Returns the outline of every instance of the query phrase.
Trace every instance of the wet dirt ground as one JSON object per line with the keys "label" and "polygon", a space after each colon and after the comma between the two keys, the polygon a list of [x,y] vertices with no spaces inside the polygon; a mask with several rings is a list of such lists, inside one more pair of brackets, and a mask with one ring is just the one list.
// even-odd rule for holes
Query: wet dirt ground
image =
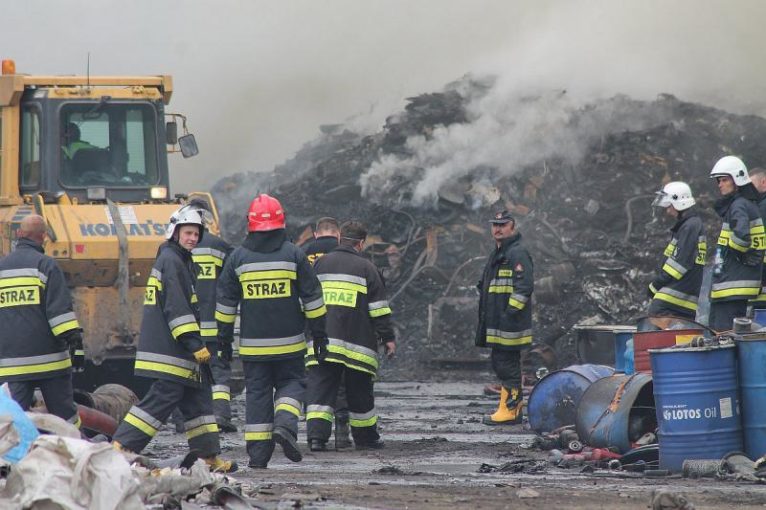
{"label": "wet dirt ground", "polygon": [[[303,421],[298,438],[305,458],[300,464],[287,461],[278,446],[267,470],[249,470],[241,432],[222,435],[223,456],[237,460],[241,469],[231,477],[242,485],[243,493],[263,508],[368,508],[379,509],[506,508],[641,509],[652,508],[652,494],[655,489],[667,489],[682,494],[698,509],[766,508],[766,486],[747,482],[684,479],[679,475],[661,478],[648,478],[640,474],[601,470],[591,473],[580,473],[581,468],[559,469],[545,464],[547,453],[523,448],[534,436],[521,425],[492,427],[481,424],[482,416],[492,411],[497,402],[495,397],[480,395],[484,382],[491,380],[488,376],[476,377],[476,382],[379,382],[376,386],[376,407],[386,448],[379,451],[357,451],[353,449],[315,453],[308,451]],[[166,426],[144,453],[163,457],[185,452],[185,437]],[[540,472],[532,473],[479,472],[483,463],[498,466],[519,459],[528,459]],[[244,395],[239,395],[232,400],[236,424],[241,427],[244,415]]]}

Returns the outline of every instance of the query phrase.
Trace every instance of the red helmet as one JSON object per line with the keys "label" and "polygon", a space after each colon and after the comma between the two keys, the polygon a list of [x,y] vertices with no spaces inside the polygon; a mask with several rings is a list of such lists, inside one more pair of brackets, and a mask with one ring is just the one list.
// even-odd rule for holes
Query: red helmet
{"label": "red helmet", "polygon": [[266,194],[259,194],[251,203],[248,214],[248,232],[268,231],[285,228],[285,217],[283,208],[278,200]]}

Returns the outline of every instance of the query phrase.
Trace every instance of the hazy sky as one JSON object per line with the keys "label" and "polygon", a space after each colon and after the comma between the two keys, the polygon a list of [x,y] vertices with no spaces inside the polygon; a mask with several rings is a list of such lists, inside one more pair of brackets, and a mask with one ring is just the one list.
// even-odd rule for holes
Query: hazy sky
{"label": "hazy sky", "polygon": [[269,171],[318,134],[319,124],[340,122],[358,113],[372,112],[368,119],[372,126],[382,125],[386,114],[402,107],[404,97],[435,90],[468,72],[493,72],[514,83],[514,89],[563,88],[585,94],[609,95],[620,92],[649,99],[662,91],[740,112],[766,113],[766,66],[763,55],[766,2],[757,0],[626,0],[622,1],[520,0],[173,0],[96,0],[10,0],[3,2],[0,57],[16,59],[18,72],[38,74],[84,74],[88,51],[91,55],[91,74],[172,74],[175,90],[169,110],[186,113],[202,154],[191,160],[171,159],[173,191],[205,188],[224,175],[241,171]]}

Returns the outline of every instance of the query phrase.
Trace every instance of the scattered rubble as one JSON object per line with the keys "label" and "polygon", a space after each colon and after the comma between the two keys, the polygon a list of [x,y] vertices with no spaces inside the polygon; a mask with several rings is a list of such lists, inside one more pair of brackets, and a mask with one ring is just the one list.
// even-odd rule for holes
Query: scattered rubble
{"label": "scattered rubble", "polygon": [[[239,244],[245,233],[244,212],[256,192],[270,192],[280,198],[286,207],[290,234],[296,241],[310,236],[310,227],[319,216],[362,219],[372,232],[368,252],[385,274],[402,344],[398,359],[384,362],[382,371],[409,370],[415,364],[434,369],[472,369],[485,361],[486,353],[473,347],[477,294],[474,287],[491,246],[486,220],[494,209],[513,210],[535,262],[535,342],[555,347],[558,367],[575,362],[573,324],[630,323],[647,309],[646,287],[658,264],[671,222],[650,207],[653,194],[665,181],[681,179],[692,184],[712,243],[720,224],[711,207],[716,192],[708,178],[710,166],[724,153],[739,153],[751,167],[766,162],[766,120],[753,116],[740,116],[665,95],[649,102],[618,96],[577,106],[563,93],[507,100],[505,124],[487,132],[487,140],[468,137],[463,147],[449,147],[463,129],[473,136],[489,122],[476,105],[498,96],[493,80],[467,77],[438,92],[412,97],[403,111],[388,118],[379,133],[357,134],[339,125],[329,127],[271,174],[239,174],[221,179],[213,188],[229,240]],[[513,165],[474,165],[476,153],[503,145],[503,129],[507,129],[507,146],[515,147],[518,124],[530,121],[535,132],[523,134],[536,145],[509,152]],[[569,150],[566,154],[554,142],[565,134]],[[460,155],[466,156],[466,168],[458,168]],[[427,198],[416,198],[430,182]],[[536,153],[539,143],[546,142],[545,151]],[[450,157],[435,152],[455,149]]]}

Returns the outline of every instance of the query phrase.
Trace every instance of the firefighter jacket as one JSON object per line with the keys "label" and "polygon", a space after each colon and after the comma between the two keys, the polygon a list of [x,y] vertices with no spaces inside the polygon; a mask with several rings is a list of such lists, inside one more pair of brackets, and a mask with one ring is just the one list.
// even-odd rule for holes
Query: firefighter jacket
{"label": "firefighter jacket", "polygon": [[303,250],[312,266],[313,266],[320,257],[333,250],[338,246],[338,239],[333,236],[321,236],[310,241],[301,247]]}
{"label": "firefighter jacket", "polygon": [[0,261],[0,321],[3,331],[0,343],[0,381],[38,380],[60,376],[70,371],[71,361],[66,340],[67,335],[80,327],[73,310],[71,296],[62,271],[53,258],[45,255],[42,247],[31,239],[19,238],[14,251]]}
{"label": "firefighter jacket", "polygon": [[196,292],[199,301],[200,321],[200,333],[205,342],[215,342],[217,338],[217,327],[215,317],[216,295],[217,282],[226,259],[232,250],[231,246],[221,238],[206,231],[203,238],[192,251],[192,258],[195,266],[196,282]]}
{"label": "firefighter jacket", "polygon": [[[325,362],[340,363],[351,369],[376,375],[378,367],[377,352],[378,345],[396,340],[391,321],[392,313],[387,300],[385,286],[379,272],[373,263],[366,259],[352,247],[341,245],[331,252],[321,257],[314,266],[321,284],[327,310],[327,332],[329,339],[328,352]],[[317,365],[317,361],[312,347],[307,354],[307,366]]]}
{"label": "firefighter jacket", "polygon": [[533,263],[529,254],[521,243],[521,234],[517,233],[505,240],[490,254],[481,279],[477,286],[480,292],[479,319],[475,342],[477,346],[508,350],[519,350],[532,343],[532,323],[531,298],[534,286]]}
{"label": "firefighter jacket", "polygon": [[698,298],[702,283],[703,269],[706,262],[706,239],[701,219],[694,208],[680,212],[677,221],[671,230],[671,240],[662,254],[665,258],[657,276],[649,286],[653,298],[649,310],[649,315],[673,314],[694,315],[697,309]]}
{"label": "firefighter jacket", "polygon": [[762,218],[755,203],[737,192],[716,201],[715,210],[722,219],[722,227],[718,238],[713,268],[711,298],[713,302],[753,299],[760,293],[762,265],[766,246],[766,235]]}
{"label": "firefighter jacket", "polygon": [[325,335],[325,319],[326,309],[323,301],[320,283],[302,250],[287,240],[284,228],[271,231],[250,233],[241,246],[235,249],[227,259],[218,283],[216,314],[220,338],[231,338],[238,305],[240,306],[240,344],[239,353],[243,361],[263,361],[271,359],[283,359],[304,356],[306,347],[304,331],[306,320],[314,337]]}
{"label": "firefighter jacket", "polygon": [[162,244],[147,282],[144,300],[143,313],[138,350],[136,355],[135,370],[136,375],[179,382],[194,387],[201,385],[201,370],[192,353],[204,347],[199,328],[198,300],[195,291],[195,282],[191,253],[173,241]]}
{"label": "firefighter jacket", "polygon": [[[762,309],[766,308],[766,254],[765,256],[761,274],[761,288],[757,297],[751,301],[755,309]],[[757,205],[762,219],[766,226],[766,194],[761,194]]]}

